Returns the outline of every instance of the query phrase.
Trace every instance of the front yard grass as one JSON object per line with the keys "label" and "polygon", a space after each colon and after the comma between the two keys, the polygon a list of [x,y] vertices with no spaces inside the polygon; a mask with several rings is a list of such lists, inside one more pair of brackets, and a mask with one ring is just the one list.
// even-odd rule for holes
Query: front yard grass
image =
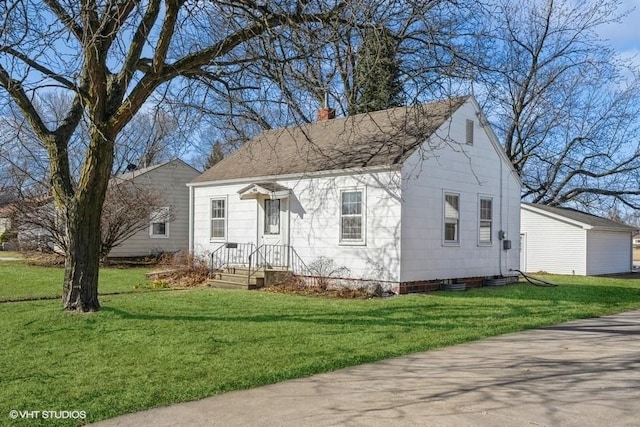
{"label": "front yard grass", "polygon": [[[24,261],[18,260],[14,261],[0,261],[0,302],[30,299],[44,299],[61,297],[64,272],[63,268],[57,267],[47,267],[26,265]],[[151,270],[144,268],[130,268],[126,269],[112,268],[101,268],[100,273],[99,292],[103,294],[110,293],[130,292],[140,290],[150,289],[151,285],[144,275]]]}
{"label": "front yard grass", "polygon": [[[202,398],[213,394],[253,387],[363,363],[565,321],[640,308],[640,280],[566,277],[545,277],[561,285],[556,288],[537,288],[527,284],[512,285],[504,288],[485,288],[459,293],[439,293],[366,300],[340,300],[251,291],[200,289],[186,291],[102,296],[102,312],[86,315],[73,315],[62,312],[59,301],[37,301],[0,304],[0,338],[3,348],[0,358],[0,424],[9,423],[9,410],[85,410],[89,422],[158,406]],[[37,420],[16,420],[14,425],[38,424]],[[44,426],[57,425],[50,420],[40,420]],[[4,276],[0,275],[0,288],[6,285]]]}

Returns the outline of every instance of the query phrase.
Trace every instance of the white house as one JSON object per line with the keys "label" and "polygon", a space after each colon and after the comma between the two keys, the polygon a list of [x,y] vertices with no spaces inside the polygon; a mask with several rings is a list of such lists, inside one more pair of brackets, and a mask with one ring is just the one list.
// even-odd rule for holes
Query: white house
{"label": "white house", "polygon": [[571,209],[535,204],[521,203],[521,266],[524,271],[533,272],[542,271],[559,274],[593,275],[624,273],[632,271],[632,236],[637,229],[614,221]]}
{"label": "white house", "polygon": [[0,192],[0,235],[6,231],[11,229],[11,224],[10,213],[8,207],[12,199],[9,198],[8,195],[2,194]]}
{"label": "white house", "polygon": [[[171,161],[127,172],[111,179],[131,181],[136,185],[147,187],[159,191],[163,197],[165,205],[151,215],[148,227],[138,232],[111,250],[108,257],[130,257],[154,255],[164,253],[174,253],[180,251],[188,251],[188,224],[189,220],[188,211],[189,195],[185,185],[201,173],[178,158]],[[169,211],[172,213],[171,219],[164,214]]]}
{"label": "white house", "polygon": [[336,265],[348,267],[350,278],[383,281],[385,286],[401,293],[436,289],[439,282],[481,284],[483,279],[500,277],[519,267],[520,182],[474,98],[468,96],[412,107],[405,107],[335,119],[332,109],[321,109],[317,123],[263,132],[190,183],[190,249],[198,255],[216,254],[225,263],[246,263],[248,252],[259,258],[287,258],[287,264],[292,266],[294,259],[308,265],[320,257],[332,258]]}

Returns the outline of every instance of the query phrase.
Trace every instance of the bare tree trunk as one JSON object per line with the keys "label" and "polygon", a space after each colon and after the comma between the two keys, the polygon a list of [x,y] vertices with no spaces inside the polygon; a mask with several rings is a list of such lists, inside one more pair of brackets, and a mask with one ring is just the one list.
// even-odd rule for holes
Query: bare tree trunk
{"label": "bare tree trunk", "polygon": [[72,199],[65,204],[66,243],[67,247],[65,255],[65,274],[63,288],[63,308],[69,311],[96,311],[100,309],[98,298],[98,274],[101,256],[101,222],[102,210],[113,163],[114,139],[107,126],[94,126],[90,131],[90,142],[89,149],[79,183]]}
{"label": "bare tree trunk", "polygon": [[98,299],[98,276],[100,257],[100,207],[83,206],[67,214],[67,251],[65,258],[65,272],[63,288],[63,306],[65,310],[86,312],[99,310],[100,306]]}

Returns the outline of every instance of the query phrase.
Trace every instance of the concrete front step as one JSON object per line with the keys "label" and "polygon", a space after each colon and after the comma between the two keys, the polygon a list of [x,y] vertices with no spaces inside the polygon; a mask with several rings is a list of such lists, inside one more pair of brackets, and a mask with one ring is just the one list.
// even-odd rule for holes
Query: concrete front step
{"label": "concrete front step", "polygon": [[[237,274],[221,272],[214,273],[213,278],[218,280],[238,283],[242,284],[246,284],[248,280],[248,276],[245,274]],[[257,277],[253,276],[251,282],[255,283]]]}
{"label": "concrete front step", "polygon": [[249,290],[258,289],[258,285],[256,283],[252,283],[248,284],[245,277],[244,283],[240,283],[235,281],[231,281],[216,279],[210,279],[207,283],[208,286],[219,289],[230,289]]}
{"label": "concrete front step", "polygon": [[264,286],[264,271],[260,270],[252,271],[250,281],[248,278],[249,270],[245,267],[240,267],[228,266],[213,273],[213,278],[209,280],[208,285],[215,288],[234,289],[257,289]]}
{"label": "concrete front step", "polygon": [[[249,273],[249,269],[247,267],[243,267],[227,266],[216,272],[217,273],[221,273],[230,274],[247,277]],[[251,273],[252,277],[264,277],[264,269],[253,270],[252,268]]]}
{"label": "concrete front step", "polygon": [[[209,286],[218,288],[235,289],[258,289],[264,287],[268,280],[272,282],[282,280],[283,275],[292,274],[286,269],[268,269],[268,273],[262,268],[256,270],[252,270],[250,280],[248,280],[249,276],[249,271],[247,267],[237,266],[226,266],[218,270],[213,273],[213,277],[208,282]],[[268,274],[270,279],[265,278]]]}

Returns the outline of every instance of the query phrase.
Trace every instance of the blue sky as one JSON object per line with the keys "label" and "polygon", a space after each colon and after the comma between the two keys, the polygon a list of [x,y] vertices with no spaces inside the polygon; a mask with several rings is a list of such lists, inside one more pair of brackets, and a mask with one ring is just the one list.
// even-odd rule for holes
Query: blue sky
{"label": "blue sky", "polygon": [[620,8],[620,12],[631,9],[635,9],[629,15],[622,19],[621,23],[611,24],[601,29],[601,35],[610,41],[612,45],[620,54],[623,58],[630,58],[637,54],[635,63],[640,64],[640,0],[624,0]]}

